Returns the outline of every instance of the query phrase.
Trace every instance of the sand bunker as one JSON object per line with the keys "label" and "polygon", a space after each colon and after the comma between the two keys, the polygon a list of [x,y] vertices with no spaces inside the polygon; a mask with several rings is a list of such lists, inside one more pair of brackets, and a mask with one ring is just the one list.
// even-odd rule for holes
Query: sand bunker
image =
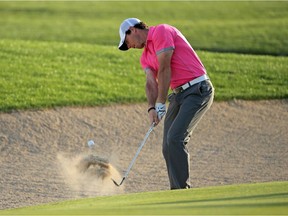
{"label": "sand bunker", "polygon": [[[16,111],[9,113],[0,113],[0,209],[14,208],[86,197],[123,193],[136,193],[146,191],[169,190],[169,183],[161,146],[163,129],[163,122],[154,129],[136,161],[128,177],[120,188],[115,186],[110,178],[114,178],[116,182],[120,182],[149,126],[147,115],[147,103],[128,105],[117,105],[101,107],[70,107],[28,111]],[[190,180],[193,188],[233,184],[288,180],[288,135],[287,131],[288,113],[288,99],[283,100],[255,101],[246,101],[236,100],[225,102],[215,102],[194,131],[192,138],[188,145],[191,158],[190,164],[191,172]],[[85,165],[86,171],[79,170],[79,162],[92,154],[95,155],[94,159],[103,163]],[[90,138],[95,141],[96,152],[91,152],[86,143]],[[107,169],[104,165],[109,164]]]}

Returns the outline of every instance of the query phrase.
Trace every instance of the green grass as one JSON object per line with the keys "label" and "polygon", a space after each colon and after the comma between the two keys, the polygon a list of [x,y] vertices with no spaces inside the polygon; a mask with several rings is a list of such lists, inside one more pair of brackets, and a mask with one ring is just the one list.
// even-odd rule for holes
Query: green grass
{"label": "green grass", "polygon": [[5,39],[71,42],[76,42],[102,45],[117,46],[119,40],[118,31],[119,25],[126,17],[138,17],[151,26],[161,23],[168,23],[176,26],[181,30],[196,49],[225,52],[248,53],[279,55],[288,55],[288,2],[278,1],[232,2],[226,1],[208,2],[194,1],[190,2],[184,1],[133,1],[133,3],[129,1],[83,2],[78,1],[74,2],[25,2],[0,2],[0,12],[1,16],[0,23],[1,29],[0,34],[0,38]]}
{"label": "green grass", "polygon": [[269,183],[263,183],[223,186],[202,188],[198,188],[187,190],[163,191],[111,196],[75,200],[30,207],[8,210],[0,211],[0,215],[265,215],[287,215],[288,209],[288,182],[271,182]]}
{"label": "green grass", "polygon": [[144,85],[143,78],[138,78],[144,73],[136,70],[134,61],[129,58],[137,59],[132,55],[134,54],[119,56],[115,48],[104,46],[95,45],[49,42],[31,42],[30,41],[0,41],[0,70],[1,74],[0,87],[3,91],[0,96],[0,110],[4,111],[15,109],[35,108],[70,105],[80,105],[84,106],[93,105],[99,105],[113,103],[135,102],[144,100]]}
{"label": "green grass", "polygon": [[274,57],[268,56],[248,55],[226,54],[203,52],[199,52],[199,55],[206,66],[212,80],[216,89],[216,94],[215,99],[218,100],[244,99],[248,100],[271,99],[282,99],[288,97],[288,72],[287,57]]}
{"label": "green grass", "polygon": [[[0,40],[0,71],[1,75],[0,86],[1,91],[0,98],[0,111],[10,111],[14,109],[35,109],[58,106],[88,106],[121,103],[142,102],[146,101],[144,87],[145,83],[145,76],[139,64],[139,58],[140,52],[135,50],[125,53],[118,51],[116,47],[76,43],[52,42],[44,42],[13,40]],[[216,89],[215,100],[246,99],[263,99],[288,98],[288,89],[284,87],[288,85],[288,72],[287,57],[260,56],[223,53],[212,53],[201,51],[197,52],[204,63]]]}

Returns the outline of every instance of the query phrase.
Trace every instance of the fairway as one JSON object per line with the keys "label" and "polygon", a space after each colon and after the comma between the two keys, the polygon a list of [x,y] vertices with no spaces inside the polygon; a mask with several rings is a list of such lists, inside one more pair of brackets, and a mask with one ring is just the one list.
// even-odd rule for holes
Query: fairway
{"label": "fairway", "polygon": [[94,198],[69,201],[47,205],[24,208],[5,211],[0,211],[0,215],[265,215],[285,215],[288,210],[288,182],[274,182],[270,183],[262,183],[246,185],[235,185],[218,187],[198,188],[187,190],[166,191],[156,192],[149,192],[134,194]]}

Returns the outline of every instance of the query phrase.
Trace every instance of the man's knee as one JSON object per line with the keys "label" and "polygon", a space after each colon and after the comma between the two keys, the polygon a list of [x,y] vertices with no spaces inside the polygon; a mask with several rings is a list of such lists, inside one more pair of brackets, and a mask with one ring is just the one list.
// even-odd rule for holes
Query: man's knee
{"label": "man's knee", "polygon": [[181,147],[182,143],[183,143],[183,139],[179,134],[173,133],[169,133],[167,136],[167,149],[168,147],[169,151],[172,151],[180,147]]}

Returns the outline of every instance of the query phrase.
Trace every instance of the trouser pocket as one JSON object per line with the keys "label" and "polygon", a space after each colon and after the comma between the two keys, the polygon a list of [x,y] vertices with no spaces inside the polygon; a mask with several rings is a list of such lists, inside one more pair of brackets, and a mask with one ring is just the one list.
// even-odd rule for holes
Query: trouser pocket
{"label": "trouser pocket", "polygon": [[207,80],[200,82],[198,85],[198,90],[200,95],[204,95],[211,94],[211,93],[213,89],[212,83],[208,80]]}
{"label": "trouser pocket", "polygon": [[175,95],[177,94],[174,93],[172,93],[168,95],[168,101],[171,102],[175,99]]}

